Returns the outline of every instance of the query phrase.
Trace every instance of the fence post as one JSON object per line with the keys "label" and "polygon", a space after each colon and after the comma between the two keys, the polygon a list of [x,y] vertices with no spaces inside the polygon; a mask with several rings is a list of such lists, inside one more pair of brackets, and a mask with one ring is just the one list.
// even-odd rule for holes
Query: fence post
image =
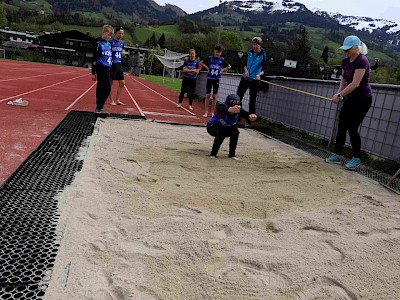
{"label": "fence post", "polygon": [[334,123],[333,125],[331,134],[330,139],[328,145],[328,147],[332,147],[331,146],[335,141],[336,134],[337,132],[337,128],[339,120],[342,103],[343,102],[341,102],[337,104],[337,107],[335,115]]}

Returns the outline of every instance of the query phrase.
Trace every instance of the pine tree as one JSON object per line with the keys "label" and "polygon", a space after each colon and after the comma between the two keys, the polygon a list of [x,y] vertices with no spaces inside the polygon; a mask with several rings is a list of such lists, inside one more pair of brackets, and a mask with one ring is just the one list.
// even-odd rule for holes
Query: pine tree
{"label": "pine tree", "polygon": [[289,58],[298,62],[298,65],[308,66],[311,62],[311,56],[310,52],[311,48],[310,43],[308,37],[308,33],[306,27],[303,27],[297,35],[295,43],[293,49],[288,55]]}
{"label": "pine tree", "polygon": [[166,40],[164,32],[160,37],[158,41],[158,44],[162,50],[163,49],[165,48]]}
{"label": "pine tree", "polygon": [[320,58],[321,59],[323,60],[326,65],[328,62],[328,53],[329,51],[328,46],[325,46]]}

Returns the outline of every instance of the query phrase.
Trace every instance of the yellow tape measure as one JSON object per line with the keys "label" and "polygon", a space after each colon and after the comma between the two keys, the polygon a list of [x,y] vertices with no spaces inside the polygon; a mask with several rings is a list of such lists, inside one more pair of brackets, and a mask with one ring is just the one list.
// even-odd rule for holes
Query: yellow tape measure
{"label": "yellow tape measure", "polygon": [[330,98],[315,94],[300,90],[292,88],[278,84],[270,82],[271,81],[261,80],[260,81],[276,86],[290,90],[304,94],[319,98],[326,100],[332,101],[331,100],[331,98]]}

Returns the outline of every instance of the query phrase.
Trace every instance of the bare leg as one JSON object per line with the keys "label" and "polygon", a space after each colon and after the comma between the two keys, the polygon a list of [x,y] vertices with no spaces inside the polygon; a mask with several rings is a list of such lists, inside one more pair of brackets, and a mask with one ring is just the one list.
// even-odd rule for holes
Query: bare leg
{"label": "bare leg", "polygon": [[126,104],[121,102],[120,99],[121,94],[122,90],[125,85],[125,84],[124,80],[119,80],[119,83],[117,91],[116,99],[116,103],[119,105],[126,105]]}
{"label": "bare leg", "polygon": [[206,94],[205,103],[205,112],[203,116],[203,117],[207,117],[208,116],[209,102],[209,101],[211,94]]}
{"label": "bare leg", "polygon": [[218,95],[214,94],[212,96],[213,100],[212,98],[212,104],[211,109],[213,113],[214,111],[216,106],[217,96]]}
{"label": "bare leg", "polygon": [[112,86],[114,82],[114,80],[112,80],[111,83],[111,91],[109,97],[110,101],[111,100],[110,104],[112,105],[116,105],[116,104],[113,99],[112,96]]}

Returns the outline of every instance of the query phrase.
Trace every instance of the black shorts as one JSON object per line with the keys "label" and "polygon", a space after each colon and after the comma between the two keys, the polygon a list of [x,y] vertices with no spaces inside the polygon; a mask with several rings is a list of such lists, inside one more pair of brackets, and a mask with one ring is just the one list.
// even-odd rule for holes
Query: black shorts
{"label": "black shorts", "polygon": [[208,94],[212,93],[211,92],[212,89],[214,95],[218,94],[219,84],[219,80],[211,79],[207,78],[206,89],[206,93]]}
{"label": "black shorts", "polygon": [[124,80],[124,74],[122,69],[122,65],[121,64],[117,64],[113,63],[111,67],[111,79],[114,80]]}

